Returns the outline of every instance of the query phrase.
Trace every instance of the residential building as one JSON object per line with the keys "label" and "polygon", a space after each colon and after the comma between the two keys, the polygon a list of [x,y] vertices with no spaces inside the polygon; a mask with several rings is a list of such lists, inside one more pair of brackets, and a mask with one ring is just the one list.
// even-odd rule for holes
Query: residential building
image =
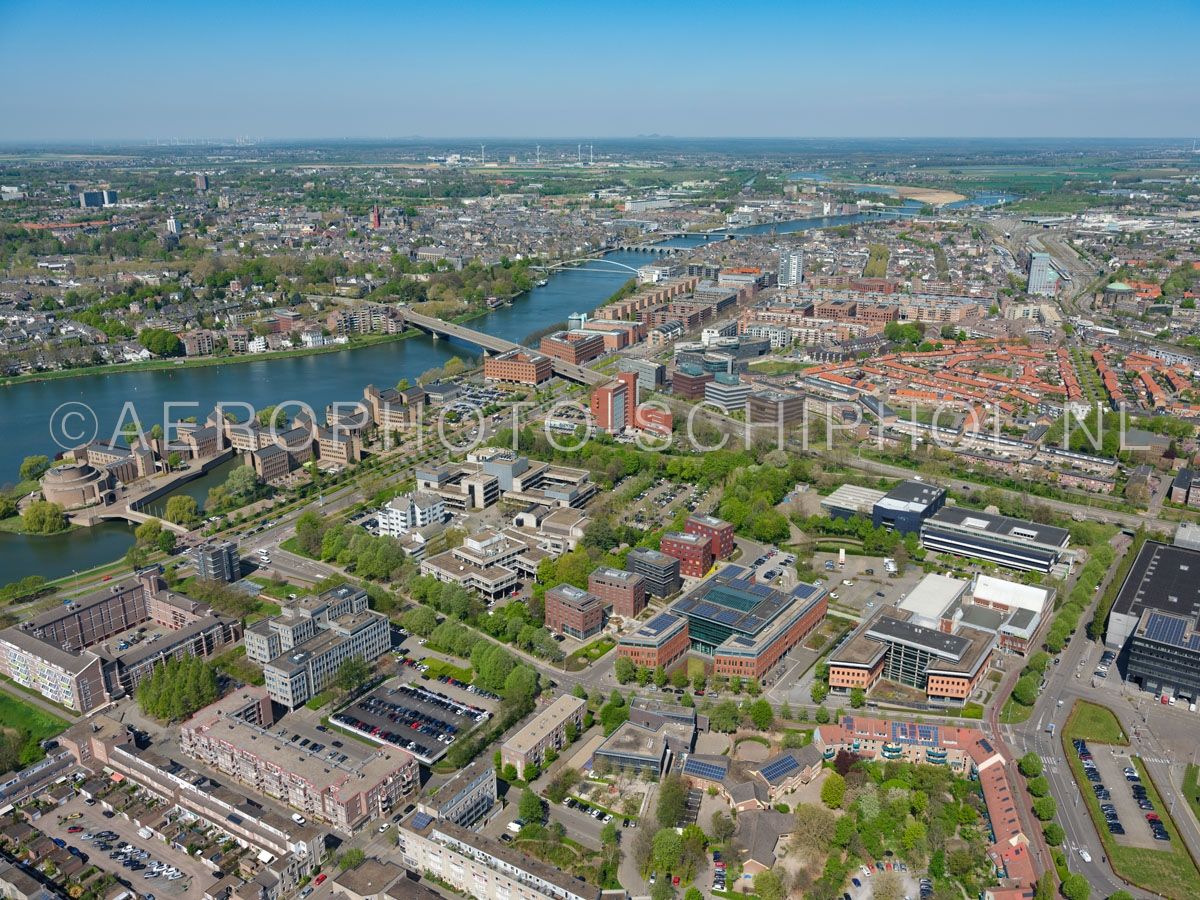
{"label": "residential building", "polygon": [[680,570],[680,560],[660,551],[635,547],[626,556],[626,569],[642,576],[645,580],[647,593],[656,597],[667,597],[677,592],[681,587]]}
{"label": "residential building", "polygon": [[778,285],[782,288],[793,287],[801,284],[804,279],[804,252],[800,250],[782,250],[780,254],[778,277]]}
{"label": "residential building", "polygon": [[559,584],[547,590],[544,596],[545,626],[553,632],[564,634],[580,640],[594,636],[602,630],[606,619],[604,603],[595,595],[569,584]]}
{"label": "residential building", "polygon": [[429,815],[448,821],[468,829],[490,812],[498,798],[496,770],[491,758],[481,756],[465,768],[458,771],[429,798],[420,802],[417,807]]}
{"label": "residential building", "polygon": [[271,733],[276,720],[268,689],[246,687],[195,713],[180,729],[180,747],[184,753],[295,809],[307,817],[327,822],[343,833],[350,833],[371,819],[388,815],[397,803],[420,786],[418,763],[412,755],[393,745],[382,745],[368,754],[321,756]]}
{"label": "residential building", "polygon": [[377,515],[380,535],[400,538],[412,530],[446,522],[448,516],[442,498],[432,493],[419,491],[391,499],[381,507]]}
{"label": "residential building", "polygon": [[228,540],[211,540],[198,545],[193,552],[197,575],[200,579],[225,582],[227,583],[239,580],[241,576],[241,564],[237,544]]}
{"label": "residential building", "polygon": [[547,750],[561,751],[567,744],[567,725],[573,725],[576,734],[582,733],[586,701],[564,693],[535,715],[534,719],[505,742],[501,748],[502,765],[514,765],[519,777],[524,779],[527,766],[543,766]]}
{"label": "residential building", "polygon": [[600,565],[589,574],[588,591],[597,596],[614,614],[627,619],[632,619],[639,615],[647,603],[646,579],[637,573]]}

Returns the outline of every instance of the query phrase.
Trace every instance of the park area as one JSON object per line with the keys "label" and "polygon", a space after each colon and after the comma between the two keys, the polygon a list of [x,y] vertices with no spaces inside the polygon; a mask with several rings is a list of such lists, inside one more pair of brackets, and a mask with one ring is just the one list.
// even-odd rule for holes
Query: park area
{"label": "park area", "polygon": [[9,771],[27,766],[41,759],[45,755],[40,742],[58,735],[68,727],[68,722],[5,692],[0,693],[0,771]]}

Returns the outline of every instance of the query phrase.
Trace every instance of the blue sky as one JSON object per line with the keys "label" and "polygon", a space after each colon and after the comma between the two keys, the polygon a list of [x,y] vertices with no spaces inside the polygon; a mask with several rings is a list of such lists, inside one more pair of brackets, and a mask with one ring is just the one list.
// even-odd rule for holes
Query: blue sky
{"label": "blue sky", "polygon": [[212,0],[206,3],[51,0],[0,0],[0,140],[233,137],[573,136],[599,138],[654,133],[681,136],[1191,136],[1200,133],[1200,74],[1194,42],[1200,31],[1200,2],[937,2],[698,2],[423,3]]}

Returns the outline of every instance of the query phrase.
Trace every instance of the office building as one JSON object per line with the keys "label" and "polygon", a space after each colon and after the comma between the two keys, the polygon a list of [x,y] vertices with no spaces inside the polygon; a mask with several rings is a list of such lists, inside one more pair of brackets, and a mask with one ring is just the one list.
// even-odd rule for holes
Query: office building
{"label": "office building", "polygon": [[582,734],[586,700],[565,694],[558,697],[544,709],[537,713],[534,719],[505,742],[501,748],[501,765],[514,765],[519,778],[525,779],[526,768],[531,765],[543,766],[547,750],[561,751],[567,744],[567,730],[569,725],[573,727],[576,734]]}
{"label": "office building", "polygon": [[547,590],[544,596],[545,626],[551,631],[567,635],[580,640],[591,637],[601,631],[606,620],[604,603],[595,595],[569,584],[559,584]]}
{"label": "office building", "polygon": [[630,383],[636,380],[636,376],[631,373],[622,373],[624,380],[616,380],[597,386],[592,392],[590,399],[590,409],[592,420],[597,428],[610,434],[619,434],[633,427],[633,410],[635,402]]}
{"label": "office building", "polygon": [[945,507],[924,521],[920,528],[922,546],[929,550],[983,559],[1014,569],[1049,573],[1060,565],[1069,566],[1070,559],[1067,551],[1070,535],[1066,529],[958,507]]}
{"label": "office building", "polygon": [[873,518],[875,505],[884,498],[886,492],[851,484],[843,484],[832,493],[822,499],[819,504],[831,518],[848,519],[858,516],[866,518]]}
{"label": "office building", "polygon": [[618,372],[633,372],[637,377],[637,383],[640,391],[660,391],[664,388],[666,381],[666,367],[661,363],[636,357],[622,356],[618,364]]}
{"label": "office building", "polygon": [[748,397],[747,406],[748,421],[754,425],[764,425],[787,426],[802,421],[804,417],[805,401],[804,394],[767,389],[751,392]]}
{"label": "office building", "polygon": [[727,559],[732,555],[735,548],[734,526],[730,523],[708,515],[693,515],[688,518],[685,527],[685,532],[709,539],[713,558],[719,560]]}
{"label": "office building", "polygon": [[667,669],[685,657],[689,650],[688,622],[685,618],[667,613],[660,613],[641,626],[634,633],[621,635],[618,640],[618,654],[628,658],[637,665],[650,669],[660,666]]}
{"label": "office building", "polygon": [[681,574],[688,577],[699,578],[703,577],[711,567],[713,562],[712,544],[710,539],[696,533],[665,532],[662,537],[660,545],[661,552],[679,560]]}
{"label": "office building", "polygon": [[[241,637],[240,621],[214,613],[209,607],[166,589],[160,566],[140,570],[136,576],[38,615],[20,625],[0,631],[0,673],[52,701],[82,713],[92,712],[115,698],[129,694],[164,660],[190,655],[207,657],[223,651]],[[157,635],[151,640],[146,632],[136,631],[142,625],[153,626]]]}
{"label": "office building", "polygon": [[227,540],[221,541],[211,540],[197,546],[194,551],[195,565],[198,579],[219,581],[228,583],[239,580],[241,576],[241,563],[236,543]]}
{"label": "office building", "polygon": [[780,252],[780,257],[778,277],[778,285],[783,288],[797,286],[803,283],[804,277],[804,254],[802,250],[785,250]]}
{"label": "office building", "polygon": [[563,330],[543,337],[540,342],[539,349],[542,354],[574,365],[581,366],[605,353],[604,335],[581,330]]}
{"label": "office building", "polygon": [[552,361],[548,356],[523,349],[515,349],[493,356],[487,356],[484,360],[484,376],[487,381],[506,382],[535,385],[539,385],[553,377]]}
{"label": "office building", "polygon": [[1060,276],[1049,254],[1042,252],[1033,252],[1030,257],[1027,287],[1027,294],[1038,296],[1056,296]]}
{"label": "office building", "polygon": [[368,608],[368,598],[364,590],[343,583],[314,597],[301,598],[284,606],[280,614],[260,621],[246,631],[245,642],[247,659],[263,665],[265,683],[272,700],[290,709],[305,703],[331,683],[342,663],[351,658],[372,662],[391,648],[391,632],[387,617]]}
{"label": "office building", "polygon": [[590,573],[589,578],[588,591],[598,597],[616,615],[629,619],[635,618],[645,608],[647,600],[646,580],[639,574],[606,566],[600,566]]}
{"label": "office building", "polygon": [[874,506],[872,512],[874,527],[897,531],[903,534],[920,532],[923,522],[943,507],[946,499],[945,489],[920,481],[910,480],[901,483],[884,495]]}
{"label": "office building", "polygon": [[714,376],[712,372],[706,371],[695,365],[682,365],[677,368],[672,377],[672,393],[681,398],[695,401],[704,399],[706,386],[712,381]]}
{"label": "office building", "polygon": [[411,872],[429,873],[457,893],[480,900],[600,900],[602,892],[599,888],[573,876],[557,867],[525,855],[509,845],[418,809],[400,822],[397,846],[401,862]]}
{"label": "office building", "polygon": [[399,538],[414,530],[444,523],[448,518],[443,499],[435,494],[427,492],[416,492],[393,498],[381,507],[377,516],[380,535]]}
{"label": "office building", "polygon": [[960,706],[966,702],[985,674],[998,640],[995,631],[960,628],[957,634],[942,630],[937,623],[921,624],[925,619],[911,611],[899,608],[894,611],[882,611],[856,631],[852,637],[833,652],[828,660],[829,686],[834,693],[846,694],[855,689],[872,690],[882,679],[923,692],[927,703],[935,705]]}
{"label": "office building", "polygon": [[626,556],[626,569],[642,576],[645,580],[646,590],[652,597],[667,597],[677,592],[681,587],[680,568],[680,560],[659,551],[643,548],[634,548]]}
{"label": "office building", "polygon": [[704,384],[704,398],[705,402],[716,406],[726,413],[731,413],[746,410],[752,390],[750,383],[741,381],[737,375],[719,373],[714,375],[712,380]]}
{"label": "office building", "polygon": [[180,729],[180,749],[187,755],[299,811],[304,817],[324,821],[347,835],[369,820],[388,815],[397,803],[420,786],[417,760],[405,750],[386,744],[368,751],[356,747],[348,753],[316,753],[273,732],[276,721],[272,699],[265,688],[248,686],[195,713]]}
{"label": "office building", "polygon": [[827,593],[818,586],[802,583],[786,594],[769,585],[753,583],[751,570],[735,565],[726,565],[713,577],[672,605],[669,613],[687,620],[690,650],[712,658],[714,673],[756,679],[765,678],[785,654],[815,630],[824,619],[828,606]]}
{"label": "office building", "polygon": [[657,779],[669,769],[672,754],[666,738],[666,728],[653,729],[626,720],[594,752],[593,765],[603,763],[613,770],[628,774],[647,773]]}

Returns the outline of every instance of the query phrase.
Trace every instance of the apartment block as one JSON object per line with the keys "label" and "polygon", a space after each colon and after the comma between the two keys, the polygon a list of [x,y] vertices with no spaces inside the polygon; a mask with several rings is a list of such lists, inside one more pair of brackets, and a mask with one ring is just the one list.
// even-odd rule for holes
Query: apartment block
{"label": "apartment block", "polygon": [[541,767],[544,763],[547,750],[561,751],[567,744],[566,732],[568,723],[573,724],[577,733],[582,731],[586,700],[565,694],[555,699],[551,704],[537,714],[533,720],[503,744],[501,750],[502,765],[514,765],[520,778],[524,778],[526,767],[532,764]]}

